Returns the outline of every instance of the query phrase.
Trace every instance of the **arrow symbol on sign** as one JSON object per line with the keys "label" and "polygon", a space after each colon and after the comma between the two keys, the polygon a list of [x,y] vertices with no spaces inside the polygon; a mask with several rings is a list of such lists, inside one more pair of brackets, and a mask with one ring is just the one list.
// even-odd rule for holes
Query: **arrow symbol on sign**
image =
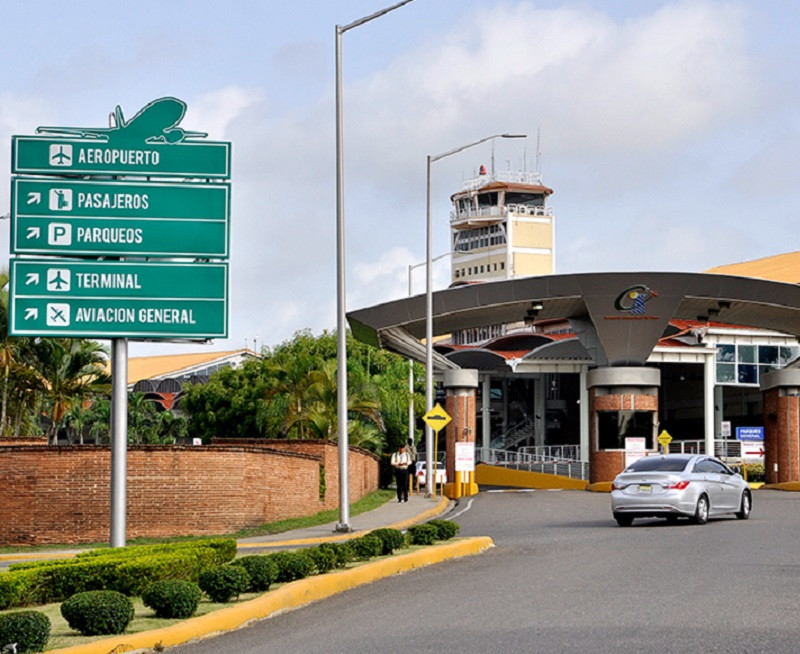
{"label": "arrow symbol on sign", "polygon": [[38,317],[38,309],[36,308],[28,308],[25,312],[25,320],[27,320],[32,319],[30,318],[37,319]]}
{"label": "arrow symbol on sign", "polygon": [[40,276],[39,273],[28,273],[26,276],[26,285],[37,284],[39,283]]}
{"label": "arrow symbol on sign", "polygon": [[27,231],[27,239],[29,240],[33,238],[38,239],[41,234],[41,229],[38,227],[29,227]]}
{"label": "arrow symbol on sign", "polygon": [[41,201],[41,192],[29,192],[27,198],[28,196],[27,203],[28,205],[35,204],[39,204]]}

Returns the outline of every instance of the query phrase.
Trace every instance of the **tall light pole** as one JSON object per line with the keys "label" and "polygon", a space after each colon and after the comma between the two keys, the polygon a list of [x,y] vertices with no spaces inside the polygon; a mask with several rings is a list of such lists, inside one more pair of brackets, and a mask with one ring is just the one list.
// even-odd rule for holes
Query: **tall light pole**
{"label": "tall light pole", "polygon": [[[433,332],[432,273],[432,244],[433,240],[431,167],[432,163],[472,147],[497,138],[526,138],[525,134],[514,134],[505,133],[489,136],[461,146],[441,154],[427,157],[427,224],[426,269],[427,274],[426,287],[426,360],[425,364],[426,386],[426,413],[433,408]],[[434,484],[433,439],[433,430],[426,424],[426,495],[432,496],[434,492]]]}
{"label": "tall light pole", "polygon": [[[409,358],[409,396],[408,419],[408,430],[409,428],[408,438],[413,440],[415,431],[414,391],[414,359]],[[413,294],[412,281],[412,273],[413,269],[427,264],[427,260],[422,262],[408,265],[408,294],[410,298]],[[440,260],[451,255],[449,251],[431,259],[432,263]]]}
{"label": "tall light pole", "polygon": [[342,35],[349,30],[380,17],[412,1],[405,0],[343,26],[335,25],[335,92],[336,114],[336,168],[337,224],[336,228],[337,266],[337,407],[339,454],[339,482],[340,518],[335,531],[347,532],[351,531],[349,523],[349,480],[348,469],[349,449],[347,391],[346,312],[345,289],[344,203],[342,128],[342,56],[341,51]]}

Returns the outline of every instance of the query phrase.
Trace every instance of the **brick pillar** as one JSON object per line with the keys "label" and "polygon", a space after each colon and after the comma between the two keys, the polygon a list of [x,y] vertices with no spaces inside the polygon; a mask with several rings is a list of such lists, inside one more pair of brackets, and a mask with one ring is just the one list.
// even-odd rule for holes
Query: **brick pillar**
{"label": "brick pillar", "polygon": [[795,481],[800,481],[800,369],[781,369],[762,374],[760,384],[763,395],[764,421],[765,478],[767,483],[777,483]]}
{"label": "brick pillar", "polygon": [[643,368],[610,367],[591,370],[587,375],[587,387],[589,391],[590,412],[589,423],[589,445],[590,483],[610,481],[625,468],[625,450],[623,444],[620,448],[600,450],[598,436],[598,413],[604,411],[647,411],[653,414],[652,452],[658,449],[655,426],[658,422],[658,388],[660,384],[660,370],[653,368]]}
{"label": "brick pillar", "polygon": [[477,494],[478,488],[474,481],[474,472],[456,471],[455,466],[456,443],[472,443],[474,448],[476,433],[476,391],[478,387],[478,371],[472,369],[446,370],[444,376],[444,386],[446,394],[445,409],[452,421],[446,426],[446,469],[448,482],[444,486],[443,493],[452,499]]}

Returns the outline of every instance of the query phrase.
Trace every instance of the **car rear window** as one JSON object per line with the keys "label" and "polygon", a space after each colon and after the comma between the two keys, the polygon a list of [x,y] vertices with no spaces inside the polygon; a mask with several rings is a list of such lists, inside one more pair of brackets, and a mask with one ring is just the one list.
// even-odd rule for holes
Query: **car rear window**
{"label": "car rear window", "polygon": [[684,470],[687,464],[687,459],[668,458],[656,456],[640,458],[626,469],[626,472],[641,472],[652,471],[679,472]]}

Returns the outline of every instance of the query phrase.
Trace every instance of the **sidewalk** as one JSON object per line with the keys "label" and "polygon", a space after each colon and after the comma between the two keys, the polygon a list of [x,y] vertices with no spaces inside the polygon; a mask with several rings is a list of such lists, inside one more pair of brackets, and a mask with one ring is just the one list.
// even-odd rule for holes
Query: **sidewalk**
{"label": "sidewalk", "polygon": [[239,539],[238,543],[239,549],[295,547],[320,543],[346,540],[363,535],[367,532],[378,528],[387,527],[404,530],[411,526],[442,515],[449,511],[453,503],[444,497],[426,498],[421,494],[409,495],[409,501],[402,503],[392,500],[374,510],[355,516],[351,516],[349,522],[352,531],[347,533],[336,532],[337,521],[319,526],[285,532],[278,534]]}
{"label": "sidewalk", "polygon": [[[289,531],[277,534],[238,539],[239,552],[256,549],[299,547],[321,543],[346,540],[363,535],[367,532],[382,527],[389,527],[405,530],[410,526],[442,515],[448,511],[453,503],[441,496],[434,498],[426,498],[421,494],[409,495],[409,501],[402,503],[392,500],[374,510],[355,516],[351,516],[349,522],[352,532],[340,533],[335,530],[338,521],[314,527]],[[65,550],[40,550],[28,553],[24,552],[0,554],[0,569],[16,562],[45,559],[69,558],[83,550],[77,548]]]}

